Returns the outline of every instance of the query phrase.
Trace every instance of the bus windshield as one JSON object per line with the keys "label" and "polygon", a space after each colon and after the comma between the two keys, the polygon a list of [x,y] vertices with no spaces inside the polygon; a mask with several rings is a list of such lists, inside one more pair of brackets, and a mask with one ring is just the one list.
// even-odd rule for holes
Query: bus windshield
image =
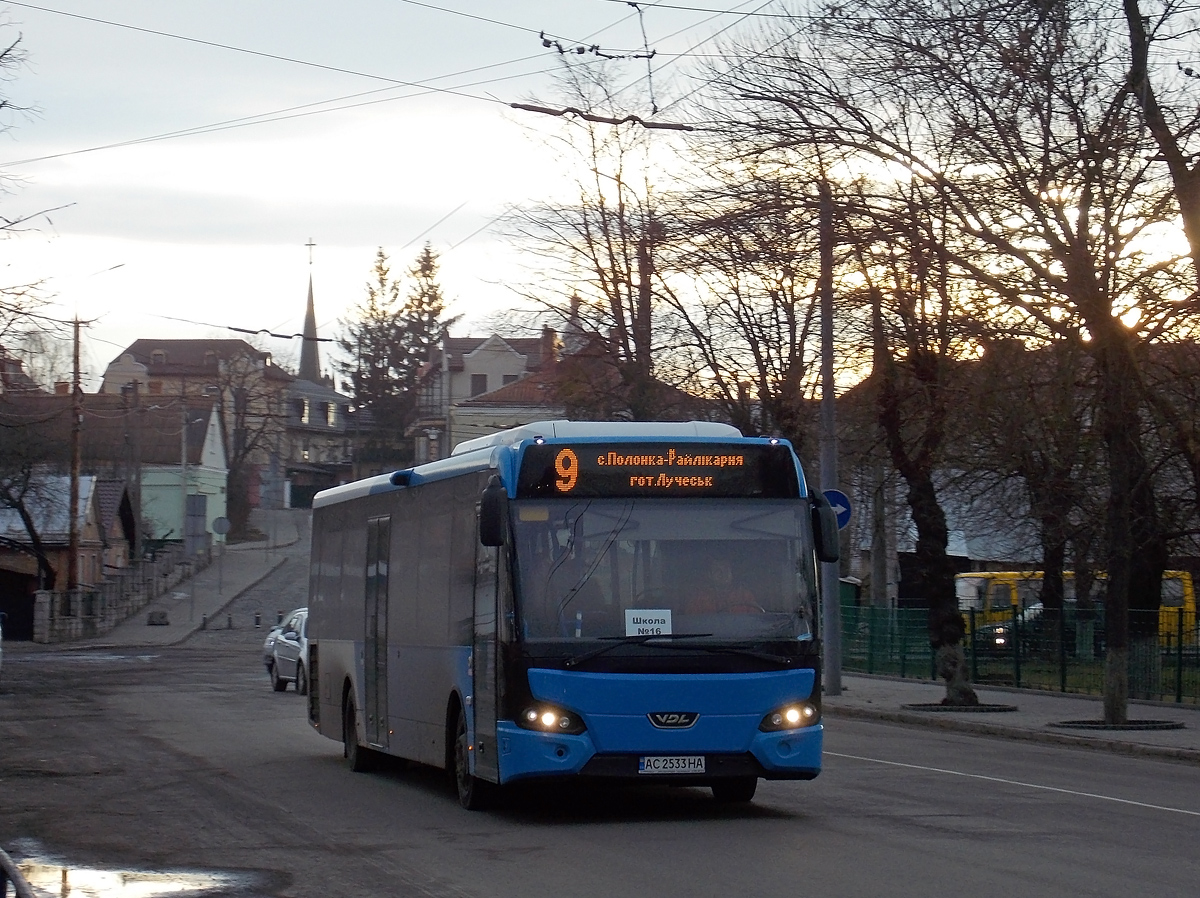
{"label": "bus windshield", "polygon": [[688,636],[722,641],[812,640],[816,577],[807,525],[808,505],[794,500],[696,500],[630,499],[524,500],[513,503],[514,540],[517,552],[517,628],[523,639],[544,641]]}

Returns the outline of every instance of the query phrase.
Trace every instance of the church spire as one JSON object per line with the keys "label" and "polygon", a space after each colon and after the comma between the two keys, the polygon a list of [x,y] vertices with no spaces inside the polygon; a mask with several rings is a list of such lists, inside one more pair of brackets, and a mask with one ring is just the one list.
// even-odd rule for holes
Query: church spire
{"label": "church spire", "polygon": [[311,250],[314,245],[311,239],[307,245],[310,249],[310,275],[309,280],[307,302],[299,367],[299,378],[320,384],[321,380],[314,300],[311,270]]}

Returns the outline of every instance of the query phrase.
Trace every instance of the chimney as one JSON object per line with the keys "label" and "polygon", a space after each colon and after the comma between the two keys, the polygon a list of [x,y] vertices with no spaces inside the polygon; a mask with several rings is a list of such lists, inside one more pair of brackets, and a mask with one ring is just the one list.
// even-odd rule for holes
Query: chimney
{"label": "chimney", "polygon": [[557,363],[557,359],[558,344],[556,331],[547,325],[544,325],[541,334],[541,356],[540,369],[547,370]]}

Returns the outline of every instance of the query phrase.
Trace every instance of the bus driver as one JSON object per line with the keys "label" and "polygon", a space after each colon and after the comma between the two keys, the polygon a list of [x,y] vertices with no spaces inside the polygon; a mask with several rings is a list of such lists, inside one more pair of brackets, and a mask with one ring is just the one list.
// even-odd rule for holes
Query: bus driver
{"label": "bus driver", "polygon": [[710,557],[701,585],[685,604],[684,614],[711,614],[724,612],[741,613],[761,612],[764,610],[749,590],[743,586],[734,584],[731,560],[718,554]]}

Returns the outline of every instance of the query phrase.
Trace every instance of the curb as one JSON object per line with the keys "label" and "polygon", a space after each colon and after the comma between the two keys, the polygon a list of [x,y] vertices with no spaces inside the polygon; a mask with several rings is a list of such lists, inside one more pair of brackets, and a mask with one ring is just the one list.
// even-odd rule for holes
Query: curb
{"label": "curb", "polygon": [[971,721],[965,721],[905,712],[829,706],[825,705],[822,710],[823,717],[845,718],[881,721],[979,735],[998,737],[1019,741],[1048,743],[1142,757],[1148,757],[1200,765],[1200,750],[1158,746],[1100,738],[1093,738]]}

